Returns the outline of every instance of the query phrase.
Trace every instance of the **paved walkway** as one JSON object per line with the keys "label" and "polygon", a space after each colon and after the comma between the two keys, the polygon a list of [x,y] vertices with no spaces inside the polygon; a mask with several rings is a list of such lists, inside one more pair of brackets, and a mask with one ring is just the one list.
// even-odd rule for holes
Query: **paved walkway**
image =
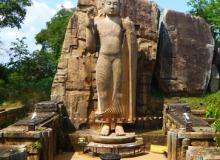
{"label": "paved walkway", "polygon": [[[75,153],[63,153],[59,155],[58,154],[55,158],[55,160],[100,160],[100,158],[96,157],[94,157],[87,155],[77,152]],[[129,158],[124,158],[121,160],[167,160],[167,158],[162,154],[148,153],[150,154],[146,154],[141,156]]]}

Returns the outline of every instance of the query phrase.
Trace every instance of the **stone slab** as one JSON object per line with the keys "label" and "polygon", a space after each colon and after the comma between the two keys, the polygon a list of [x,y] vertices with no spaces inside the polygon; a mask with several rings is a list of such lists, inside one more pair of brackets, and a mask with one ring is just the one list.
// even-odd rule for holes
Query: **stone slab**
{"label": "stone slab", "polygon": [[135,142],[135,133],[126,133],[126,135],[124,136],[116,136],[115,132],[114,134],[113,132],[112,134],[108,136],[104,136],[98,135],[92,136],[92,141],[97,142],[95,143],[110,144],[123,144],[133,142]]}
{"label": "stone slab", "polygon": [[203,131],[197,132],[180,132],[182,131],[178,132],[178,138],[181,139],[189,138],[190,139],[212,139],[217,136],[218,137],[220,137],[220,134],[219,133],[217,134],[213,132],[201,132]]}
{"label": "stone slab", "polygon": [[10,131],[4,131],[3,134],[4,138],[9,138],[22,139],[27,138],[38,139],[42,137],[42,135],[40,131],[32,131],[26,132]]}
{"label": "stone slab", "polygon": [[[88,148],[92,148],[94,154],[102,154],[106,152],[106,150],[109,150],[111,151],[107,153],[113,153],[111,154],[116,153],[122,156],[122,157],[126,157],[135,156],[136,154],[145,153],[145,143],[144,145],[143,141],[138,141],[138,140],[136,141],[131,143],[117,144],[106,144],[91,142],[84,147]],[[143,147],[143,149],[142,150],[139,148]],[[135,151],[138,150],[138,152]],[[127,154],[126,152],[127,150]],[[133,152],[130,152],[131,151]]]}
{"label": "stone slab", "polygon": [[171,103],[173,104],[169,104],[168,109],[169,107],[169,112],[190,112],[190,108],[188,103]]}
{"label": "stone slab", "polygon": [[27,160],[27,152],[25,146],[16,146],[0,145],[0,160]]}
{"label": "stone slab", "polygon": [[37,113],[37,116],[36,117],[32,119],[32,115],[30,115],[30,116],[19,121],[14,124],[14,126],[26,126],[30,125],[30,123],[33,125],[37,125],[41,124],[46,121],[50,119],[51,118],[57,114],[55,113]]}
{"label": "stone slab", "polygon": [[[192,114],[188,114],[189,117],[191,122],[192,122],[193,127],[207,127],[209,126],[208,122],[207,122],[201,118],[193,115]],[[171,112],[173,113],[169,113],[169,116],[176,120],[177,122],[183,126],[185,125],[185,120],[183,116],[183,113]]]}
{"label": "stone slab", "polygon": [[58,110],[58,104],[56,102],[50,101],[44,101],[46,102],[42,102],[35,104],[36,113],[37,112],[57,112]]}
{"label": "stone slab", "polygon": [[189,146],[189,147],[186,154],[186,160],[201,160],[199,159],[206,160],[220,160],[220,148],[218,147],[203,147]]}
{"label": "stone slab", "polygon": [[195,127],[209,127],[209,126],[208,122],[207,122],[200,117],[198,117],[192,114],[189,104],[185,103],[173,103],[168,105],[168,110],[167,117],[171,120],[175,122],[178,127],[185,127],[186,121],[183,115],[185,113],[187,113],[189,118],[189,121],[192,122],[192,126]]}

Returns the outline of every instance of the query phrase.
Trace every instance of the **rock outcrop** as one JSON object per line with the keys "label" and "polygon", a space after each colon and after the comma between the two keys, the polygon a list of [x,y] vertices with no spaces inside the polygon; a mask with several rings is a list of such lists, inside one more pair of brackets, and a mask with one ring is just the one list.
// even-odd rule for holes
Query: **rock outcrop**
{"label": "rock outcrop", "polygon": [[209,86],[210,92],[217,92],[219,90],[220,80],[219,73],[217,68],[214,64],[212,67],[211,74],[210,82]]}
{"label": "rock outcrop", "polygon": [[[210,81],[213,58],[214,46],[214,41],[211,32],[210,26],[201,18],[186,14],[168,10],[161,16],[160,29],[160,34],[158,37],[158,31],[160,11],[155,3],[145,0],[121,0],[121,18],[129,17],[135,24],[138,45],[137,66],[137,75],[136,116],[145,116],[150,114],[154,114],[154,104],[160,104],[151,96],[152,78],[154,74],[158,82],[158,85],[164,92],[175,96],[180,95],[198,95],[204,93],[207,89],[208,85]],[[96,65],[98,53],[92,54],[87,51],[85,39],[86,31],[84,23],[88,12],[94,17],[102,14],[102,4],[100,0],[79,0],[77,8],[69,22],[66,33],[62,52],[52,87],[51,100],[64,103],[69,119],[77,130],[83,123],[90,124],[89,119],[94,117],[98,101],[95,76],[96,72]]]}
{"label": "rock outcrop", "polygon": [[164,13],[161,19],[160,34],[159,43],[157,73],[157,78],[160,88],[166,93],[173,95],[198,95],[204,93],[207,89],[210,79],[213,56],[214,48],[214,42],[209,24],[205,22],[205,20],[199,17],[196,17],[191,15],[169,10],[164,12]]}
{"label": "rock outcrop", "polygon": [[[87,120],[94,117],[94,112],[97,107],[97,95],[95,74],[96,72],[95,68],[98,54],[91,54],[86,50],[85,39],[86,32],[84,25],[86,15],[89,10],[93,16],[96,16],[102,14],[102,4],[100,0],[79,0],[76,11],[70,20],[67,29],[63,46],[63,48],[58,67],[52,87],[51,100],[56,101],[62,101],[66,107],[69,118],[76,129],[79,128],[81,124],[90,122]],[[137,93],[137,102],[136,113],[139,115],[145,113],[149,104],[151,80],[153,75],[154,66],[156,61],[159,15],[159,11],[158,7],[155,3],[144,0],[122,0],[121,11],[121,17],[129,17],[135,24],[136,32],[138,40],[138,48]]]}

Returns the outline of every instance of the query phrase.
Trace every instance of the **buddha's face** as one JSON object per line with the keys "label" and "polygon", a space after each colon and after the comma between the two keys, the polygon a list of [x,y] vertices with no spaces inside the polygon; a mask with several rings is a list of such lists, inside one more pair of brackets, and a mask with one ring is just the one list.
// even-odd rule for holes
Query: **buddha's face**
{"label": "buddha's face", "polygon": [[115,16],[119,15],[120,9],[120,4],[119,0],[105,0],[104,7],[105,13],[110,16]]}

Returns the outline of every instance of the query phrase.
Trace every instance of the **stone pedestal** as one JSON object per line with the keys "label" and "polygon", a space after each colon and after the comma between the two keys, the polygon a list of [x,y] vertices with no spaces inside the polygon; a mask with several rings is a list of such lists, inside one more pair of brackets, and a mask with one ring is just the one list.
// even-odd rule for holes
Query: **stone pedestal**
{"label": "stone pedestal", "polygon": [[123,144],[133,142],[135,142],[135,133],[126,133],[126,135],[124,136],[116,136],[116,134],[114,133],[110,134],[112,135],[106,136],[96,135],[92,136],[92,141],[97,143],[110,144]]}

